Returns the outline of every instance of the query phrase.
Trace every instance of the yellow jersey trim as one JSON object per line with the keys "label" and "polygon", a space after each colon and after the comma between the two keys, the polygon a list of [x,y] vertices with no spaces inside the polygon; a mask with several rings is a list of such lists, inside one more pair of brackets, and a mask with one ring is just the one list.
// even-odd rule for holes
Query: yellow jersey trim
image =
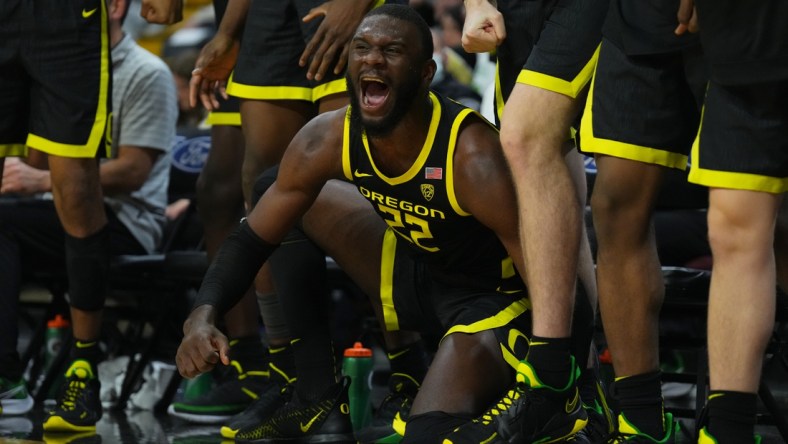
{"label": "yellow jersey trim", "polygon": [[346,110],[343,131],[342,154],[342,166],[345,177],[350,181],[353,182],[353,178],[350,163],[350,151],[349,146],[350,132],[351,110],[349,105]]}
{"label": "yellow jersey trim", "polygon": [[433,110],[428,133],[419,155],[408,171],[398,177],[390,178],[383,174],[377,167],[372,156],[366,133],[362,133],[362,141],[373,169],[379,178],[390,185],[398,185],[412,180],[423,168],[427,158],[431,150],[436,134],[442,111],[440,103],[434,94],[430,91],[429,96],[433,105]]}
{"label": "yellow jersey trim", "polygon": [[575,99],[589,81],[595,68],[599,56],[600,46],[598,45],[594,53],[586,64],[574,78],[570,81],[562,79],[546,74],[525,69],[521,71],[517,78],[517,83],[523,83],[568,96]]}
{"label": "yellow jersey trim", "polygon": [[457,200],[454,187],[453,168],[453,161],[460,124],[464,121],[464,119],[473,111],[470,109],[463,109],[457,116],[452,124],[447,153],[446,166],[446,184],[447,196],[453,210],[458,214],[462,216],[470,216],[470,213],[462,209]]}

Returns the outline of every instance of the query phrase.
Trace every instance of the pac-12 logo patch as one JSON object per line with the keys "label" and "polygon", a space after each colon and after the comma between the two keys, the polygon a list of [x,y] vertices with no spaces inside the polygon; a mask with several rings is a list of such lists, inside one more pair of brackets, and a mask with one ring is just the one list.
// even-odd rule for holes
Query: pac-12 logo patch
{"label": "pac-12 logo patch", "polygon": [[420,187],[423,197],[428,201],[429,201],[433,198],[435,190],[433,185],[431,184],[422,184]]}

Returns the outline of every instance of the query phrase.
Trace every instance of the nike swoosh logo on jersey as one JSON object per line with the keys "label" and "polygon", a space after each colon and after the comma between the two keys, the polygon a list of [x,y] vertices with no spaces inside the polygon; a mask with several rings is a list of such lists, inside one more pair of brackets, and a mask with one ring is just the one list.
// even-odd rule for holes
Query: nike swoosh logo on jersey
{"label": "nike swoosh logo on jersey", "polygon": [[299,426],[302,433],[306,433],[311,427],[314,423],[321,415],[323,412],[322,408],[316,415],[305,424],[299,422]]}
{"label": "nike swoosh logo on jersey", "polygon": [[96,12],[98,8],[95,8],[89,11],[84,9],[82,11],[82,17],[86,19],[90,17]]}
{"label": "nike swoosh logo on jersey", "polygon": [[372,177],[372,174],[364,173],[359,172],[357,169],[354,172],[354,176],[358,178],[368,177]]}

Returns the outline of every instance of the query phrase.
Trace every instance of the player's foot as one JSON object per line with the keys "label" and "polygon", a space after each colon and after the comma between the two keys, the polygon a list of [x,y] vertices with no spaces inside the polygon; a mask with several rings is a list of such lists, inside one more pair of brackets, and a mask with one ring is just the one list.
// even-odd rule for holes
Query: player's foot
{"label": "player's foot", "polygon": [[585,409],[583,409],[576,383],[580,372],[572,358],[572,369],[568,383],[563,388],[556,388],[546,385],[538,378],[528,361],[521,361],[517,369],[517,385],[512,389],[494,406],[478,418],[457,428],[444,440],[444,444],[465,444],[527,442],[545,443],[562,441],[574,435],[586,426],[588,419]]}
{"label": "player's foot", "polygon": [[343,378],[340,382],[331,387],[322,395],[314,401],[310,402],[302,401],[297,393],[293,394],[292,400],[275,412],[273,416],[254,426],[240,430],[235,437],[237,443],[277,443],[282,442],[315,443],[350,444],[355,443],[349,412],[348,392],[349,378]]}
{"label": "player's foot", "polygon": [[234,439],[240,430],[249,428],[261,423],[261,421],[268,418],[290,400],[294,387],[291,385],[284,385],[271,383],[270,388],[265,391],[258,399],[253,402],[242,412],[230,418],[225,425],[222,426],[220,431],[222,438]]}
{"label": "player's foot", "polygon": [[401,440],[404,429],[404,425],[408,418],[411,406],[420,386],[418,382],[408,375],[400,373],[393,373],[388,380],[389,392],[376,411],[370,424],[366,427],[356,432],[356,439],[362,444],[368,444],[377,443],[382,444],[397,443]]}
{"label": "player's foot", "polygon": [[608,405],[604,389],[598,379],[594,383],[595,387],[591,390],[584,390],[583,393],[595,392],[595,395],[586,399],[581,397],[585,411],[588,416],[588,421],[587,425],[568,441],[580,444],[598,444],[607,443],[616,431],[616,424],[614,416]]}
{"label": "player's foot", "polygon": [[102,416],[102,407],[99,396],[100,392],[100,382],[94,370],[89,362],[78,358],[69,367],[65,375],[65,381],[57,400],[57,404],[43,424],[43,431],[48,432],[95,432],[95,425]]}
{"label": "player's foot", "polygon": [[24,379],[13,381],[0,376],[0,416],[17,415],[22,415],[27,413],[32,409],[34,402],[32,398],[29,394]]}
{"label": "player's foot", "polygon": [[168,414],[192,422],[206,424],[217,424],[226,422],[234,415],[241,413],[253,402],[265,394],[270,386],[269,370],[245,370],[238,361],[233,360],[227,375],[209,391],[199,396],[195,399],[172,403],[168,408]]}
{"label": "player's foot", "polygon": [[619,414],[618,419],[618,433],[607,442],[612,444],[621,443],[644,444],[666,444],[675,442],[675,436],[678,425],[674,420],[670,413],[665,413],[664,416],[665,431],[663,436],[659,437],[654,437],[642,432],[636,427],[628,421],[624,414]]}

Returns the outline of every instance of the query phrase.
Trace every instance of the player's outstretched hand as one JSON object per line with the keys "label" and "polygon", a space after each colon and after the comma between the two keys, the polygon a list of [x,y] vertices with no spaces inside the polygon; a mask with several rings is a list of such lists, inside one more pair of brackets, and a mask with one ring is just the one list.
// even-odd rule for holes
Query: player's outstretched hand
{"label": "player's outstretched hand", "polygon": [[202,49],[196,61],[190,84],[190,104],[193,108],[199,101],[207,110],[212,111],[218,109],[220,105],[216,94],[220,94],[227,99],[225,87],[237,60],[240,44],[237,40],[222,33],[217,33]]}
{"label": "player's outstretched hand", "polygon": [[333,67],[333,73],[337,75],[343,73],[347,63],[349,42],[364,16],[368,11],[371,4],[371,0],[330,0],[313,9],[302,19],[305,23],[320,17],[324,17],[314,35],[308,43],[300,58],[299,63],[303,68],[308,66],[307,79],[321,81],[331,67],[332,63],[337,62]]}

